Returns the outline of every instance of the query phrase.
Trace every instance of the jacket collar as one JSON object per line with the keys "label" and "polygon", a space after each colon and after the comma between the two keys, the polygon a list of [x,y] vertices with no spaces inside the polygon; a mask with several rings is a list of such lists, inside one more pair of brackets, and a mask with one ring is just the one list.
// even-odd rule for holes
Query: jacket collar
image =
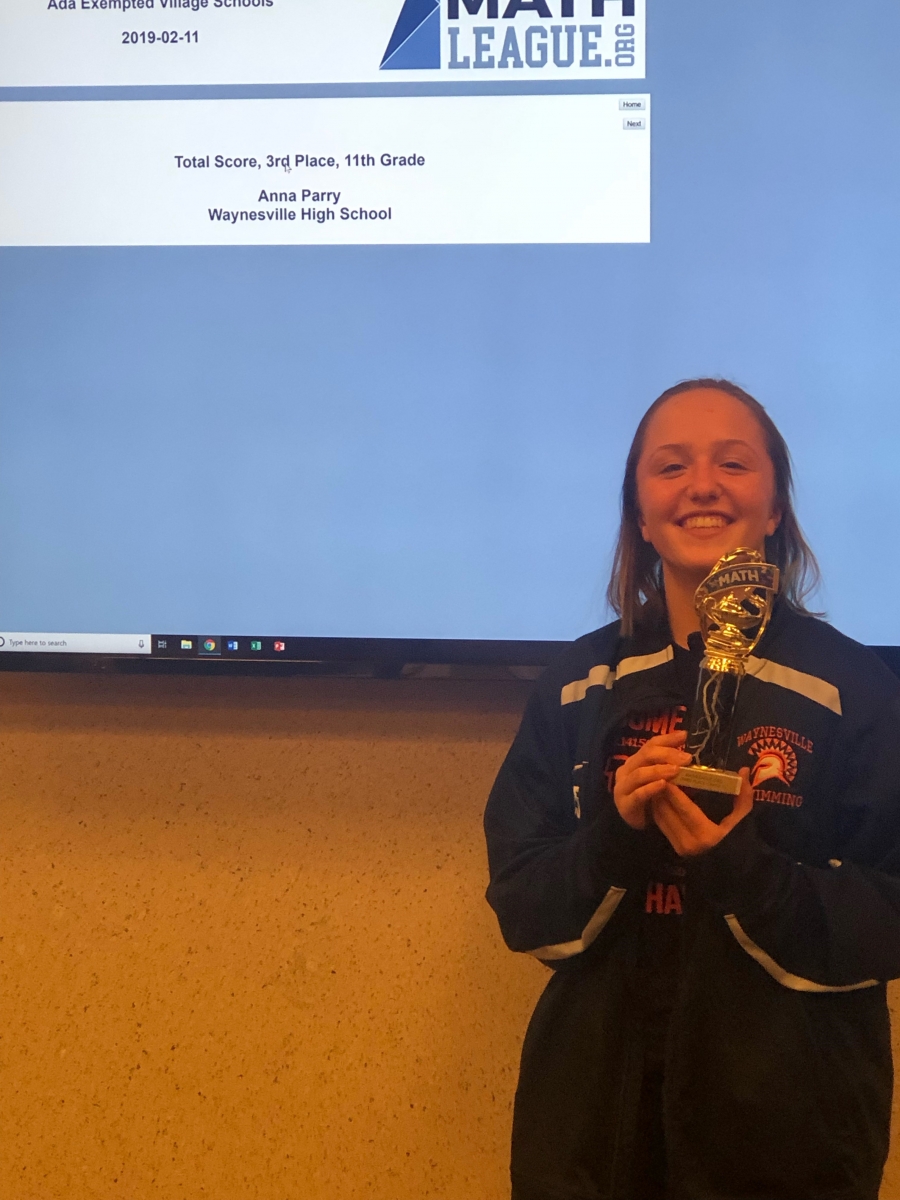
{"label": "jacket collar", "polygon": [[[673,641],[667,617],[663,615],[643,621],[636,629],[631,637],[620,636],[616,651],[616,665],[625,658],[638,657],[655,654],[672,646]],[[762,657],[771,644],[783,630],[791,615],[788,607],[780,598],[776,598],[769,624],[754,653]]]}

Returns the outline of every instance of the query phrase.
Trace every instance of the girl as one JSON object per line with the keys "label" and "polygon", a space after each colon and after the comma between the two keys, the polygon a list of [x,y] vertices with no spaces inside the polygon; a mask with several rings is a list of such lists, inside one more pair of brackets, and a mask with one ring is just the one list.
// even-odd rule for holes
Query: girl
{"label": "girl", "polygon": [[[578,640],[541,679],[489,799],[485,821],[491,872],[488,896],[510,949],[531,953],[555,969],[527,1029],[515,1106],[511,1170],[514,1200],[876,1200],[888,1144],[893,1071],[884,981],[900,975],[900,684],[873,654],[806,611],[802,599],[817,570],[793,513],[790,460],[783,440],[761,404],[725,380],[698,379],[671,388],[655,401],[639,425],[626,465],[621,525],[609,594],[620,620]],[[671,780],[685,762],[685,727],[702,653],[693,593],[721,555],[738,547],[756,548],[781,569],[781,595],[739,691],[730,766],[744,777],[732,814],[716,825]]]}

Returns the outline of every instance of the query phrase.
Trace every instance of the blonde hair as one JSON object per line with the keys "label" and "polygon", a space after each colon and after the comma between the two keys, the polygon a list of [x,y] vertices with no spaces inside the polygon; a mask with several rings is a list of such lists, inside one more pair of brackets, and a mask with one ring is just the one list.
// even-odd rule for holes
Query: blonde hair
{"label": "blonde hair", "polygon": [[623,635],[630,636],[641,621],[661,619],[666,613],[661,560],[657,552],[641,535],[637,489],[637,468],[648,426],[655,413],[672,397],[693,390],[715,390],[731,396],[746,406],[756,419],[763,433],[775,478],[776,504],[782,516],[774,534],[766,540],[766,557],[781,570],[780,597],[792,610],[807,615],[822,616],[807,609],[804,601],[818,587],[821,577],[815,557],[802,532],[793,507],[793,479],[790,455],[786,442],[763,406],[747,392],[727,379],[699,378],[684,381],[666,390],[651,404],[639,423],[627,457],[621,495],[621,519],[607,594],[608,605],[621,617]]}

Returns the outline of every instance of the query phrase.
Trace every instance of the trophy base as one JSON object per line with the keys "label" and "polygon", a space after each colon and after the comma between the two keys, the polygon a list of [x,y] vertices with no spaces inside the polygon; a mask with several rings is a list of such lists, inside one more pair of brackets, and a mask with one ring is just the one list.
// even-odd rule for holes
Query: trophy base
{"label": "trophy base", "polygon": [[709,791],[734,796],[740,794],[742,783],[741,776],[734,772],[696,765],[692,765],[680,769],[671,782],[683,789],[687,788],[703,791]]}

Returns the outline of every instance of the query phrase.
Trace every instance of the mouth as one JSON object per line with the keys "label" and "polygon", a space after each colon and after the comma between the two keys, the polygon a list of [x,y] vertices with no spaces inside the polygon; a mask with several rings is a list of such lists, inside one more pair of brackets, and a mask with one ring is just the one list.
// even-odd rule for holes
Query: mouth
{"label": "mouth", "polygon": [[692,512],[678,519],[675,523],[684,530],[716,530],[725,528],[733,523],[733,518],[723,512]]}

